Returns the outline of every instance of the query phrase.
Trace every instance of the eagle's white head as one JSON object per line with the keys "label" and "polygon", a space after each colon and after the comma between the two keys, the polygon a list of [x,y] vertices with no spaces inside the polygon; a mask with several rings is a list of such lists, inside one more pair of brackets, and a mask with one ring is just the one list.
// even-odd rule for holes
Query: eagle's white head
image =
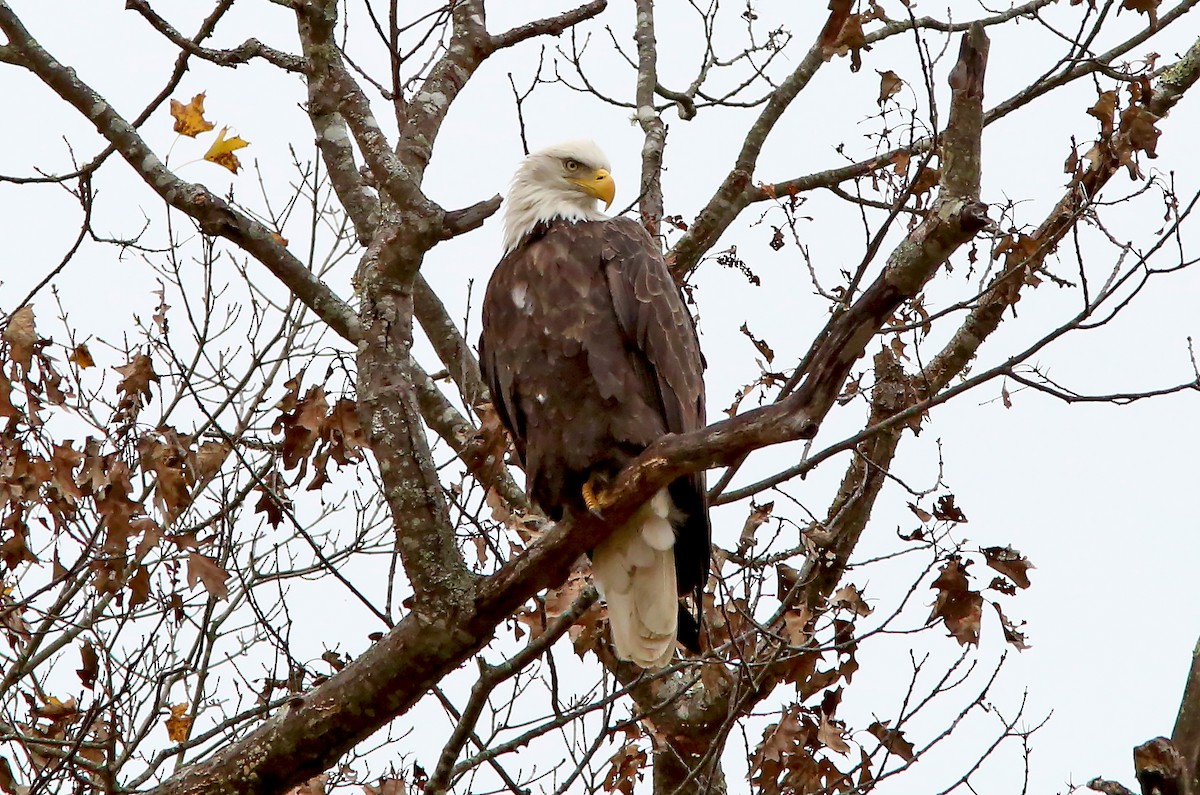
{"label": "eagle's white head", "polygon": [[597,208],[597,201],[603,201],[606,209],[615,196],[615,185],[609,173],[610,165],[605,153],[591,140],[578,140],[561,143],[531,154],[524,159],[513,178],[506,202],[504,225],[504,250],[509,252],[539,223],[561,218],[572,222],[605,219],[606,215]]}

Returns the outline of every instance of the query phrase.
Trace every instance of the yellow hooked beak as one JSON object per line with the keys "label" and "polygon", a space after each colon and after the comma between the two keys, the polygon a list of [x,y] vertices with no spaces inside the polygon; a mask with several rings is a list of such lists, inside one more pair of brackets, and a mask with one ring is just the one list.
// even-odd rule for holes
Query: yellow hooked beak
{"label": "yellow hooked beak", "polygon": [[615,195],[615,183],[607,169],[600,168],[582,177],[568,179],[568,181],[578,186],[587,194],[604,202],[605,210],[611,205]]}

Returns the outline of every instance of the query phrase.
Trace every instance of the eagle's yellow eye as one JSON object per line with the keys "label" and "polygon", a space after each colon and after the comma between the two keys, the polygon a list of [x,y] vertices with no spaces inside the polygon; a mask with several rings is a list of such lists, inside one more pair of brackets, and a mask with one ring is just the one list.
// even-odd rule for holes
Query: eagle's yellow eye
{"label": "eagle's yellow eye", "polygon": [[581,164],[577,161],[573,159],[568,159],[564,161],[564,165],[565,169],[569,172],[575,172],[580,168]]}

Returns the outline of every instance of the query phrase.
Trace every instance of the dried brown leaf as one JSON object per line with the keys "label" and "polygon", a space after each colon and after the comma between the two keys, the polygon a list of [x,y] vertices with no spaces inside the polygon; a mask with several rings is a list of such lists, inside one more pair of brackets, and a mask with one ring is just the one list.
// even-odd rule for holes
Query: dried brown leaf
{"label": "dried brown leaf", "polygon": [[222,568],[215,559],[196,552],[191,552],[188,556],[188,571],[187,576],[189,588],[200,582],[212,597],[219,599],[228,598],[228,588],[225,584],[230,576],[229,572]]}
{"label": "dried brown leaf", "polygon": [[999,572],[1009,579],[1017,586],[1023,589],[1030,587],[1028,571],[1036,567],[1018,551],[1009,546],[1007,547],[990,547],[979,550],[984,556],[988,566]]}
{"label": "dried brown leaf", "polygon": [[92,689],[99,673],[99,656],[94,646],[90,640],[85,640],[80,650],[81,654],[81,668],[76,671],[85,688]]}
{"label": "dried brown leaf", "polygon": [[33,307],[26,305],[13,312],[4,328],[1,338],[9,344],[9,358],[20,365],[24,372],[28,372],[31,366],[35,345],[38,339],[35,328]]}
{"label": "dried brown leaf", "polygon": [[881,722],[876,721],[867,728],[868,733],[874,736],[887,751],[907,762],[911,762],[915,757],[915,750],[913,744],[904,738],[902,731],[888,727],[888,721]]}
{"label": "dried brown leaf", "polygon": [[880,89],[877,102],[881,107],[885,104],[887,100],[899,93],[903,83],[902,79],[893,71],[889,70],[885,71],[877,71],[880,76]]}
{"label": "dried brown leaf", "polygon": [[978,644],[979,632],[982,614],[983,599],[981,594],[970,589],[967,568],[971,562],[952,555],[941,568],[939,575],[931,587],[939,592],[927,623],[931,624],[941,619],[947,628],[960,644]]}

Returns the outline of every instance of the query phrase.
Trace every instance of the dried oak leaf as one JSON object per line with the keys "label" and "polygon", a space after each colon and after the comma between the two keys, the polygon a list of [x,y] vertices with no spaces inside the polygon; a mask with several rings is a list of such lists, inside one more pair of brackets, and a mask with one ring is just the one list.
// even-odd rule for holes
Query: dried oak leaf
{"label": "dried oak leaf", "polygon": [[21,411],[11,402],[12,388],[11,382],[4,373],[0,370],[0,418],[17,418],[21,416]]}
{"label": "dried oak leaf", "polygon": [[739,329],[740,332],[750,340],[756,349],[764,358],[768,364],[772,363],[775,355],[774,351],[770,347],[765,341],[754,336],[752,332],[748,329],[748,324],[743,323]]}
{"label": "dried oak leaf", "polygon": [[367,440],[358,419],[355,401],[343,397],[336,402],[320,429],[322,440],[329,444],[331,457],[340,467],[362,460],[364,456],[363,451]]}
{"label": "dried oak leaf", "polygon": [[603,787],[605,792],[619,792],[623,795],[633,795],[635,785],[643,776],[642,772],[648,760],[646,752],[635,742],[623,744],[609,760],[610,766],[605,776]]}
{"label": "dried oak leaf", "polygon": [[14,312],[9,318],[0,337],[9,344],[9,358],[22,366],[22,371],[27,373],[30,369],[37,339],[34,321],[34,313],[31,306],[25,305]]}
{"label": "dried oak leaf", "polygon": [[863,27],[864,15],[849,13],[854,0],[831,0],[829,7],[831,13],[820,35],[819,42],[824,60],[829,61],[835,56],[851,55],[851,72],[858,72],[862,66],[861,51],[870,48],[866,43]]}
{"label": "dried oak leaf", "polygon": [[176,743],[182,743],[186,741],[194,718],[188,714],[188,703],[169,706],[170,713],[165,720],[165,724],[170,741]]}
{"label": "dried oak leaf", "polygon": [[784,627],[786,636],[790,645],[799,647],[805,645],[811,638],[810,627],[813,617],[812,611],[805,605],[800,608],[787,610],[784,614]]}
{"label": "dried oak leaf", "polygon": [[1087,113],[1100,121],[1102,133],[1104,137],[1110,136],[1114,129],[1114,118],[1118,98],[1116,90],[1101,92],[1095,105],[1088,109]]}
{"label": "dried oak leaf", "polygon": [[1037,568],[1018,551],[1010,547],[990,547],[981,549],[980,552],[984,555],[987,565],[1005,576],[1022,589],[1028,588],[1030,584],[1027,570]]}
{"label": "dried oak leaf", "polygon": [[1151,28],[1156,28],[1158,24],[1158,19],[1157,10],[1161,3],[1161,0],[1122,0],[1121,8],[1124,10],[1131,10],[1148,15]]}
{"label": "dried oak leaf", "polygon": [[233,448],[227,440],[211,440],[203,443],[196,452],[195,461],[196,475],[198,479],[206,479],[211,477],[219,471],[224,461]]}
{"label": "dried oak leaf", "polygon": [[85,640],[81,650],[81,668],[76,671],[84,687],[89,689],[93,688],[99,672],[99,656],[93,644],[89,640]]}
{"label": "dried oak leaf", "polygon": [[71,722],[79,715],[78,705],[76,699],[72,697],[63,701],[54,696],[50,696],[45,699],[44,703],[34,708],[33,713],[36,717],[48,719],[52,724],[63,724]]}
{"label": "dried oak leaf", "polygon": [[933,519],[933,515],[911,502],[907,503],[907,504],[910,509],[919,520],[924,523],[928,523]]}
{"label": "dried oak leaf", "polygon": [[151,358],[145,354],[137,354],[127,364],[113,369],[124,378],[117,385],[117,391],[124,393],[122,405],[128,408],[139,408],[149,402],[151,395],[150,384],[159,382],[159,377],[154,371]]}
{"label": "dried oak leaf", "polygon": [[1018,626],[1009,620],[998,603],[993,602],[992,605],[996,611],[1000,621],[1006,642],[1014,646],[1019,652],[1029,648],[1024,633],[1018,630]]}
{"label": "dried oak leaf", "polygon": [[145,603],[149,600],[150,586],[150,582],[149,569],[144,566],[138,566],[135,571],[134,575],[129,579],[127,586],[130,593],[129,603],[132,608]]}
{"label": "dried oak leaf", "polygon": [[939,184],[941,173],[940,169],[932,167],[926,166],[920,172],[912,185],[911,191],[914,196],[921,197]]}
{"label": "dried oak leaf", "polygon": [[1120,120],[1119,131],[1120,143],[1126,143],[1135,151],[1144,151],[1150,159],[1157,158],[1156,148],[1161,132],[1156,126],[1159,117],[1143,107],[1136,105],[1131,105],[1122,112]]}
{"label": "dried oak leaf", "polygon": [[836,752],[845,754],[850,751],[850,746],[843,737],[844,729],[840,723],[823,715],[817,735],[818,741],[826,747]]}
{"label": "dried oak leaf", "polygon": [[968,519],[963,512],[955,503],[955,496],[952,494],[946,494],[938,498],[937,503],[934,509],[934,517],[940,521],[946,521],[960,524],[967,523]]}
{"label": "dried oak leaf", "polygon": [[885,71],[877,71],[880,76],[880,87],[879,96],[877,101],[880,106],[883,106],[887,100],[899,93],[903,83],[902,79],[893,71],[889,70]]}
{"label": "dried oak leaf", "polygon": [[915,752],[913,744],[904,738],[902,731],[888,727],[888,721],[876,721],[867,728],[868,733],[874,736],[886,750],[907,762],[911,762],[915,756]]}
{"label": "dried oak leaf", "polygon": [[228,595],[228,588],[225,584],[230,577],[229,573],[218,564],[216,560],[196,552],[190,552],[188,556],[188,569],[187,574],[188,586],[192,588],[197,582],[201,582],[210,595],[218,599],[225,599]]}
{"label": "dried oak leaf", "polygon": [[960,644],[978,644],[983,601],[981,593],[970,589],[967,568],[972,561],[964,561],[957,556],[951,556],[941,568],[939,575],[931,586],[938,594],[927,624],[942,620],[947,628]]}
{"label": "dried oak leaf", "polygon": [[219,132],[216,139],[205,154],[203,159],[221,166],[236,174],[241,166],[239,159],[232,152],[246,147],[250,144],[239,136],[235,136],[231,138],[225,138],[228,127],[223,127]]}
{"label": "dried oak leaf", "polygon": [[81,343],[73,348],[68,360],[75,364],[81,369],[86,369],[95,366],[94,360],[86,344]]}
{"label": "dried oak leaf", "polygon": [[861,593],[855,585],[849,584],[837,590],[831,598],[831,604],[837,607],[843,607],[849,609],[857,616],[864,617],[871,614],[873,610],[863,599]]}
{"label": "dried oak leaf", "polygon": [[202,92],[194,96],[187,105],[173,98],[170,102],[170,114],[175,120],[173,130],[179,134],[193,138],[200,133],[209,131],[214,128],[214,124],[204,119],[204,103],[206,94]]}
{"label": "dried oak leaf", "polygon": [[373,785],[365,784],[361,786],[365,795],[408,795],[407,785],[404,778],[390,777],[380,778],[377,784]]}
{"label": "dried oak leaf", "polygon": [[[745,555],[756,543],[755,535],[757,530],[771,515],[774,505],[773,501],[760,505],[751,501],[751,511],[745,522],[738,541],[737,550],[740,555]],[[747,328],[743,325],[743,329]]]}
{"label": "dried oak leaf", "polygon": [[0,791],[8,795],[17,795],[28,791],[28,789],[18,784],[12,770],[10,762],[5,757],[0,757]]}

